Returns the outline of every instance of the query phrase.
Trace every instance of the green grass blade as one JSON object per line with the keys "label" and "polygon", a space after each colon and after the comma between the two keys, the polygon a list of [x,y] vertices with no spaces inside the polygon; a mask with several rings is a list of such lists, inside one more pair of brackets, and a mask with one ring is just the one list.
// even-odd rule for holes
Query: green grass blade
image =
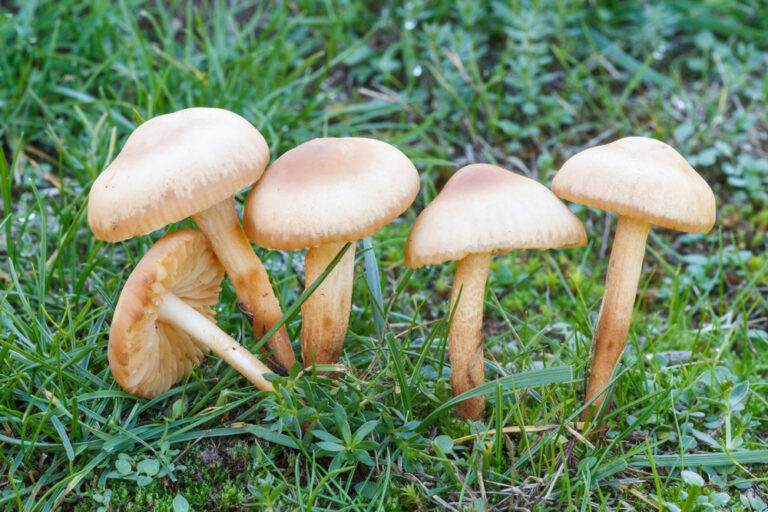
{"label": "green grass blade", "polygon": [[401,349],[401,347],[394,335],[387,333],[384,337],[389,349],[391,360],[394,366],[396,375],[399,385],[403,406],[409,417],[412,415],[411,396],[411,391],[405,371]]}
{"label": "green grass blade", "polygon": [[493,393],[495,388],[499,386],[506,392],[528,387],[534,387],[573,381],[573,373],[571,367],[561,366],[512,374],[483,384],[445,402],[436,408],[423,420],[418,425],[418,430],[424,429],[434,421],[460,403],[471,398]]}
{"label": "green grass blade", "polygon": [[632,73],[639,73],[644,81],[660,87],[671,87],[673,84],[672,80],[649,67],[650,60],[643,64],[622,50],[597,30],[592,28],[586,28],[587,32],[599,49],[604,53],[609,56],[619,65],[623,68]]}
{"label": "green grass blade", "polygon": [[322,283],[332,271],[352,244],[352,242],[347,242],[329,264],[328,266],[318,277],[296,300],[286,311],[279,321],[263,336],[255,346],[255,349],[260,349],[272,336],[276,332],[287,322],[292,320],[300,310],[303,304]]}
{"label": "green grass blade", "polygon": [[368,287],[368,292],[371,303],[376,335],[381,341],[384,331],[384,313],[383,309],[384,303],[382,296],[381,282],[377,258],[372,246],[371,237],[366,237],[362,239],[366,274],[366,280]]}
{"label": "green grass blade", "polygon": [[[654,461],[656,466],[670,468],[680,468],[706,466],[714,467],[733,466],[737,464],[755,464],[768,465],[768,450],[754,450],[750,451],[725,453],[687,454],[683,456],[677,455],[654,455]],[[640,457],[629,460],[630,466],[647,467],[651,467],[651,461],[646,457]]]}

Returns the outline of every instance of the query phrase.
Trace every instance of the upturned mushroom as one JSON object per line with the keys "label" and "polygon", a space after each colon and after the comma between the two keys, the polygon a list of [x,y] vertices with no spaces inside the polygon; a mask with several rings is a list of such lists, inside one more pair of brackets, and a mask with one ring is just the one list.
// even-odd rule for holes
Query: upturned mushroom
{"label": "upturned mushroom", "polygon": [[192,368],[200,363],[210,348],[261,390],[273,390],[272,384],[264,378],[264,374],[271,372],[262,362],[215,325],[213,306],[218,302],[220,284],[224,277],[224,269],[214,254],[206,237],[197,230],[184,229],[166,235],[155,243],[139,262],[125,283],[116,307],[109,333],[108,358],[113,376],[123,389],[139,397],[152,398],[166,391],[188,374]]}
{"label": "upturned mushroom", "polygon": [[[266,270],[246,238],[236,212],[234,194],[260,178],[269,160],[269,149],[262,135],[244,118],[226,110],[210,108],[191,108],[153,118],[142,124],[132,133],[116,158],[95,181],[89,195],[88,218],[91,229],[96,237],[109,242],[117,242],[139,235],[144,235],[190,216],[208,239],[230,278],[243,307],[253,315],[253,328],[257,337],[262,338],[282,317],[282,311],[270,283]],[[266,343],[265,350],[274,351],[274,360],[285,369],[290,368],[295,358],[285,326],[280,328]]]}
{"label": "upturned mushroom", "polygon": [[585,401],[595,400],[583,413],[583,419],[587,419],[602,403],[605,397],[604,392],[610,381],[616,364],[625,347],[645,251],[646,241],[652,224],[675,230],[698,233],[707,232],[713,227],[716,215],[715,198],[709,186],[678,152],[663,142],[645,137],[627,137],[608,144],[587,149],[573,156],[564,163],[552,182],[552,190],[559,198],[617,213],[619,217],[608,266],[604,294],[592,343],[594,355]]}
{"label": "upturned mushroom", "polygon": [[326,279],[302,305],[302,355],[304,365],[336,363],[340,355],[349,320],[354,268],[354,242],[379,230],[407,209],[418,193],[420,181],[417,170],[408,158],[393,146],[380,141],[364,138],[318,138],[301,144],[275,160],[252,190],[246,202],[244,214],[244,228],[247,235],[254,243],[267,248],[286,250],[308,249],[305,261],[305,283],[308,288],[348,242],[353,243]]}
{"label": "upturned mushroom", "polygon": [[[460,169],[451,177],[438,195],[417,218],[406,242],[405,265],[412,268],[452,261],[457,261],[451,300],[452,321],[449,334],[449,355],[451,367],[451,384],[454,397],[484,383],[484,365],[482,327],[484,294],[492,255],[522,249],[545,249],[586,245],[586,234],[583,226],[576,216],[543,185],[499,167],[487,164],[473,164]],[[484,396],[463,401],[456,409],[462,419],[482,420],[484,411]]]}

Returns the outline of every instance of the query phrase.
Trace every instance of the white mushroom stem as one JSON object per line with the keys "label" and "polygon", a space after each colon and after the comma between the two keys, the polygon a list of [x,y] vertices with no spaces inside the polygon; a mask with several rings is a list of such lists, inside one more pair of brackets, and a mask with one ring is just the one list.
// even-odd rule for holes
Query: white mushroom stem
{"label": "white mushroom stem", "polygon": [[[484,380],[484,364],[482,328],[485,287],[490,266],[491,254],[471,254],[458,262],[455,274],[451,300],[451,309],[453,316],[449,336],[449,354],[451,366],[451,382],[453,395],[456,396],[482,384]],[[464,401],[455,408],[462,419],[483,420],[485,399],[481,396]]]}
{"label": "white mushroom stem", "polygon": [[[231,197],[195,215],[192,218],[209,240],[216,255],[223,265],[233,284],[236,293],[244,308],[253,315],[253,329],[257,338],[261,338],[282,318],[282,311],[272,288],[267,272],[245,236],[235,208],[234,197]],[[265,350],[274,351],[273,359],[285,369],[289,369],[296,361],[285,326],[282,326],[266,343]]]}
{"label": "white mushroom stem", "polygon": [[274,389],[273,385],[264,378],[264,373],[273,373],[261,361],[207,318],[172,293],[168,293],[163,298],[163,302],[158,312],[158,320],[171,324],[184,331],[199,343],[205,346],[218,355],[244,376],[259,389],[269,391]]}
{"label": "white mushroom stem", "polygon": [[[349,321],[354,271],[355,244],[352,244],[331,272],[302,305],[302,350],[303,364],[309,367],[313,362],[317,364],[333,364],[338,362]],[[346,243],[331,243],[308,249],[305,260],[305,285],[307,289],[325,270]]]}
{"label": "white mushroom stem", "polygon": [[[624,349],[629,328],[646,246],[646,241],[651,227],[649,223],[624,216],[619,216],[616,232],[607,272],[604,294],[593,340],[594,357],[586,395],[586,401],[590,400],[603,390],[610,381],[616,364]],[[602,393],[582,414],[583,419],[588,418],[602,403],[606,395]]]}

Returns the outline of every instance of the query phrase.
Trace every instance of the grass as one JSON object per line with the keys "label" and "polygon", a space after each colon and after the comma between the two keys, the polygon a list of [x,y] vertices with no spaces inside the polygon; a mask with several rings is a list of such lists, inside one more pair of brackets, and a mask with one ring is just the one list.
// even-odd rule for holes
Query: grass
{"label": "grass", "polygon": [[[768,510],[768,327],[766,235],[768,224],[768,150],[766,120],[768,23],[762,2],[603,3],[588,9],[579,2],[528,1],[479,7],[474,1],[374,4],[362,2],[161,2],[63,0],[59,2],[23,1],[0,7],[0,178],[3,212],[0,237],[0,510],[431,510],[623,510]],[[192,105],[229,108],[255,123],[277,155],[314,136],[364,135],[392,142],[412,158],[422,175],[421,194],[408,212],[359,248],[352,316],[342,362],[349,368],[337,382],[318,377],[283,378],[281,393],[260,393],[213,355],[184,382],[154,400],[139,400],[120,390],[109,373],[105,350],[112,311],[127,274],[161,232],[111,246],[93,238],[85,221],[88,188],[139,121]],[[488,409],[485,424],[460,423],[451,412],[445,335],[453,264],[411,271],[402,266],[404,242],[413,219],[459,165],[490,161],[547,183],[563,160],[581,148],[630,134],[650,135],[673,143],[705,177],[718,196],[718,223],[708,236],[653,230],[649,243],[627,350],[613,382],[613,406],[602,415],[605,431],[583,435],[568,424],[578,418],[591,339],[615,218],[574,204],[591,237],[587,249],[542,252],[525,251],[494,257],[486,297],[485,326]],[[303,255],[260,250],[285,308],[296,306],[302,288]],[[227,282],[218,308],[218,323],[252,349],[254,341]],[[293,340],[299,340],[300,315],[287,322]]]}

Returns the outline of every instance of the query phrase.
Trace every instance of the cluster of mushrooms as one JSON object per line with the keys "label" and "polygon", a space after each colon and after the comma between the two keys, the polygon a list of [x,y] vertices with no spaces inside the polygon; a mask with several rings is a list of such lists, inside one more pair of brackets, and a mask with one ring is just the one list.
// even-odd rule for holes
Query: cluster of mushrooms
{"label": "cluster of mushrooms", "polygon": [[[269,149],[263,137],[248,121],[230,111],[208,108],[192,108],[153,118],[136,128],[113,163],[95,180],[89,195],[88,222],[95,236],[111,243],[146,234],[190,217],[200,230],[180,229],[159,239],[134,268],[121,292],[110,329],[108,355],[111,371],[123,390],[148,399],[166,391],[186,376],[211,349],[261,390],[274,389],[264,375],[272,370],[215,324],[214,312],[226,272],[243,307],[252,317],[255,337],[262,339],[272,367],[283,372],[296,362],[286,327],[280,324],[283,313],[266,271],[249,242],[265,248],[290,251],[305,249],[305,284],[309,289],[335,260],[335,267],[302,305],[301,348],[304,367],[338,362],[350,315],[356,240],[371,235],[408,209],[420,189],[418,170],[404,154],[385,142],[363,138],[320,138],[301,144],[270,163]],[[557,197],[620,214],[593,342],[594,358],[586,398],[585,418],[601,403],[626,340],[650,225],[691,232],[709,232],[715,221],[715,198],[709,186],[675,150],[660,141],[642,137],[630,137],[579,152],[563,165],[549,188],[492,164],[472,164],[458,170],[416,220],[405,246],[405,264],[413,268],[457,260],[452,296],[449,353],[453,394],[458,395],[484,382],[484,359],[481,329],[484,292],[492,255],[519,249],[543,249],[585,246],[587,239],[583,224]],[[463,401],[456,409],[461,419],[483,419],[484,397]],[[252,185],[240,223],[233,194]]]}

